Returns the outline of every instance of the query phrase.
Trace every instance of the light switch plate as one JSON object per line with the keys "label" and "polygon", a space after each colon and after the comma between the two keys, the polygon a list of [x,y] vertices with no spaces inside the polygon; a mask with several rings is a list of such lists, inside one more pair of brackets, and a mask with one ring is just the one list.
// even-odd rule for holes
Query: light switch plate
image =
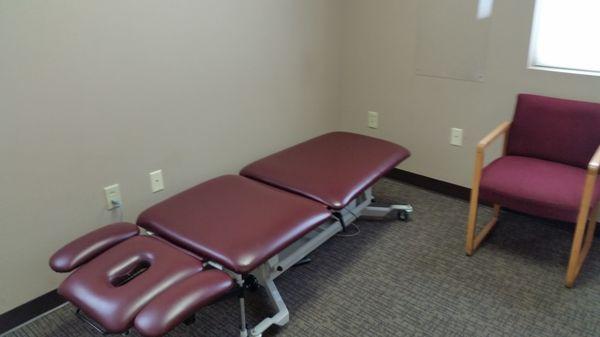
{"label": "light switch plate", "polygon": [[450,144],[456,146],[463,146],[463,129],[456,128],[452,128],[451,131]]}
{"label": "light switch plate", "polygon": [[378,114],[377,112],[369,111],[368,114],[368,127],[373,129],[377,129],[379,124],[378,121]]}
{"label": "light switch plate", "polygon": [[106,206],[108,210],[111,210],[120,207],[122,204],[122,199],[120,190],[120,186],[118,184],[114,184],[106,187],[104,187],[105,196],[106,200]]}
{"label": "light switch plate", "polygon": [[151,187],[153,193],[155,193],[164,190],[164,183],[163,179],[162,170],[158,170],[150,173]]}

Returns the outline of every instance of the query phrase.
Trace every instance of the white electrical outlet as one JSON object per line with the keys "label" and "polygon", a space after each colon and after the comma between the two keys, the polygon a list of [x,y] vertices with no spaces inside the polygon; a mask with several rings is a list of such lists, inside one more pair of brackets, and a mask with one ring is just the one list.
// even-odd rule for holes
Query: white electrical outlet
{"label": "white electrical outlet", "polygon": [[163,179],[162,170],[158,170],[153,172],[152,172],[148,175],[150,175],[151,185],[152,192],[155,193],[164,190],[164,183]]}
{"label": "white electrical outlet", "polygon": [[115,184],[110,186],[104,187],[105,194],[106,200],[106,206],[108,210],[111,210],[122,206],[122,199],[119,184]]}
{"label": "white electrical outlet", "polygon": [[452,128],[451,130],[450,143],[451,145],[458,146],[463,146],[463,129],[456,128]]}
{"label": "white electrical outlet", "polygon": [[368,114],[368,127],[373,129],[377,129],[379,125],[378,120],[378,114],[377,112],[369,111]]}

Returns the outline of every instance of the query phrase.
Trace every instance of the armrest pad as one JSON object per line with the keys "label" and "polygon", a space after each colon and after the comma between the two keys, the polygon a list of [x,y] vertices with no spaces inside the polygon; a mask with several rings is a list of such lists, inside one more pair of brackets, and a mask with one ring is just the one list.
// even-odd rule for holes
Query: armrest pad
{"label": "armrest pad", "polygon": [[127,223],[117,223],[108,225],[89,233],[71,242],[60,249],[50,258],[49,264],[52,269],[57,272],[69,272],[92,259],[108,249],[123,241],[139,234],[139,229],[135,224]]}
{"label": "armrest pad", "polygon": [[234,283],[230,276],[222,271],[214,270],[208,270],[193,275],[177,283],[157,296],[147,305],[143,309],[137,316],[135,320],[135,327],[143,336],[154,337],[163,336],[197,311],[225,294],[233,288]]}
{"label": "armrest pad", "polygon": [[487,135],[478,143],[477,150],[479,152],[483,152],[484,149],[492,142],[497,138],[502,135],[507,133],[508,132],[510,128],[512,123],[510,122],[503,122],[495,129]]}

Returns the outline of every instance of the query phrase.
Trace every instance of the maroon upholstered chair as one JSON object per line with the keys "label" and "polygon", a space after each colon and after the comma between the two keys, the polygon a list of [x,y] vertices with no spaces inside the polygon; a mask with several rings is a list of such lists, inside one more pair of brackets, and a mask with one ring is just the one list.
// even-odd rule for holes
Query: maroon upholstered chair
{"label": "maroon upholstered chair", "polygon": [[[598,217],[600,196],[600,183],[596,180],[600,165],[600,104],[575,101],[533,95],[519,94],[513,121],[503,123],[478,143],[471,197],[470,212],[467,228],[466,253],[471,256],[496,224],[502,207],[546,218],[576,223],[566,279],[566,287],[572,287],[591,246]],[[485,148],[501,135],[505,135],[503,156],[483,168]],[[476,226],[479,199],[494,205],[494,216],[477,235]]]}

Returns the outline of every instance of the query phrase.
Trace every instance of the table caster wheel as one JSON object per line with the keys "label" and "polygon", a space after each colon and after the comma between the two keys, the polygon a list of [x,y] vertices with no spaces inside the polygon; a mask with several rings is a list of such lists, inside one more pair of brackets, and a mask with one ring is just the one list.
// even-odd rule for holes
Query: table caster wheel
{"label": "table caster wheel", "polygon": [[193,325],[196,321],[196,316],[195,314],[191,316],[184,321],[184,324],[188,326]]}
{"label": "table caster wheel", "polygon": [[244,280],[244,285],[249,291],[254,292],[258,290],[260,286],[260,285],[257,279],[252,275],[248,275]]}
{"label": "table caster wheel", "polygon": [[398,220],[405,222],[407,222],[409,220],[410,216],[409,212],[405,211],[406,210],[402,210],[398,212],[397,215]]}

